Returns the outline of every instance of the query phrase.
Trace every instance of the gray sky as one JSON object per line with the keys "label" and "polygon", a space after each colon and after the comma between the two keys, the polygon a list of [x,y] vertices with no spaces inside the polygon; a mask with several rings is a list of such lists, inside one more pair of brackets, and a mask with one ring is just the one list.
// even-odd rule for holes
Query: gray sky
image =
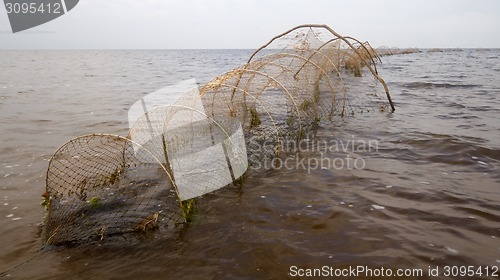
{"label": "gray sky", "polygon": [[325,23],[342,35],[349,35],[377,46],[430,48],[434,47],[489,48],[500,48],[500,0],[382,0],[378,1],[360,0],[293,0],[289,1],[267,0],[119,0],[80,0],[79,4],[67,14],[43,25],[12,35],[4,5],[0,9],[0,49],[156,49],[255,48],[266,42],[273,36],[299,24],[310,23]]}

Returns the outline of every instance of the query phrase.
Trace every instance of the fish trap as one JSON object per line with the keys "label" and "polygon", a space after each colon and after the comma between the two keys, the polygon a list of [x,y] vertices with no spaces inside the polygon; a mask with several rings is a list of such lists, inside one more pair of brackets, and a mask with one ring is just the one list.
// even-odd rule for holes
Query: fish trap
{"label": "fish trap", "polygon": [[[81,136],[66,143],[51,158],[47,172],[44,202],[47,212],[43,238],[49,244],[79,243],[88,240],[103,240],[105,236],[146,231],[173,226],[188,219],[193,199],[228,185],[245,174],[249,164],[248,158],[263,159],[280,153],[283,141],[298,141],[314,133],[319,123],[371,111],[393,111],[394,107],[387,85],[379,75],[376,66],[380,61],[378,54],[367,42],[363,43],[354,38],[341,36],[326,25],[301,25],[278,35],[253,53],[245,64],[217,77],[205,84],[188,91],[172,102],[155,95],[155,105],[146,109],[144,98],[138,106],[146,110],[134,114],[127,137],[103,134]],[[250,144],[259,148],[246,149]]]}

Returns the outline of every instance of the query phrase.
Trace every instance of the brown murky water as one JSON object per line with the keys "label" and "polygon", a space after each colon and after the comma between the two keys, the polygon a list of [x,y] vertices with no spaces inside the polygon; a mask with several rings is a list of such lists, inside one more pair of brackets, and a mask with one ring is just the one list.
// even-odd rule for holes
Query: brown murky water
{"label": "brown murky water", "polygon": [[290,154],[294,160],[290,168],[250,170],[241,186],[230,186],[200,199],[196,221],[188,227],[169,232],[162,232],[142,241],[64,248],[44,248],[39,237],[39,225],[43,220],[44,211],[40,205],[48,159],[57,148],[73,137],[96,132],[127,134],[127,110],[138,98],[159,88],[193,77],[202,83],[244,62],[250,51],[1,51],[0,57],[0,271],[15,279],[141,279],[273,279],[294,278],[289,267],[307,268],[365,266],[372,268],[422,268],[425,280],[429,266],[438,266],[443,274],[444,266],[489,266],[492,270],[500,264],[500,121],[500,50],[472,50],[432,52],[386,57],[379,71],[388,83],[397,107],[397,112],[364,114],[322,125],[310,146],[319,148]]}

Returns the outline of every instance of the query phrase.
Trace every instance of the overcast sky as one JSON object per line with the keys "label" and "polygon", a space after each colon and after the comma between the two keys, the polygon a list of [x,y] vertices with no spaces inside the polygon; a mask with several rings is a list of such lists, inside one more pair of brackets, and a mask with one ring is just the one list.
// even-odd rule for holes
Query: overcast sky
{"label": "overcast sky", "polygon": [[377,46],[430,48],[434,47],[489,48],[500,48],[500,0],[494,0],[353,0],[294,0],[288,1],[266,0],[83,0],[67,14],[43,25],[12,35],[5,7],[0,5],[0,49],[162,49],[255,48],[266,42],[273,36],[299,24],[310,23],[325,23],[342,35],[349,35]]}

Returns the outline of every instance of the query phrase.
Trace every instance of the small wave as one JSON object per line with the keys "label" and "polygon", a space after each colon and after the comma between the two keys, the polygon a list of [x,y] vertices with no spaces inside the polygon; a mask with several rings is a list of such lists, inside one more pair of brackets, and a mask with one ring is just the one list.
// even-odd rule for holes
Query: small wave
{"label": "small wave", "polygon": [[472,106],[466,107],[470,110],[468,111],[477,111],[481,112],[488,111],[496,111],[498,110],[492,107],[493,106],[485,105],[481,105],[479,106]]}
{"label": "small wave", "polygon": [[468,88],[479,87],[479,85],[471,84],[462,84],[442,83],[421,82],[409,82],[411,83],[407,83],[403,84],[404,87],[414,89],[423,89],[442,88]]}
{"label": "small wave", "polygon": [[468,115],[460,114],[462,115],[444,114],[439,114],[441,115],[437,115],[436,118],[446,120],[451,120],[462,119],[467,120],[476,119],[480,119],[480,117],[472,115]]}
{"label": "small wave", "polygon": [[429,134],[425,138],[413,139],[402,139],[393,143],[398,145],[391,152],[397,157],[402,156],[406,159],[414,161],[415,160],[424,158],[428,161],[436,163],[442,163],[456,165],[478,165],[490,166],[491,161],[500,161],[500,150],[484,147],[479,144],[484,141],[474,138],[473,140],[444,135]]}
{"label": "small wave", "polygon": [[452,108],[456,108],[463,109],[467,108],[467,106],[463,104],[459,104],[461,103],[451,101],[451,102],[446,103],[446,106]]}
{"label": "small wave", "polygon": [[464,205],[462,206],[455,206],[454,208],[459,211],[469,214],[470,217],[478,217],[494,222],[500,222],[500,217],[495,213],[489,209],[483,209],[479,206],[475,205]]}

